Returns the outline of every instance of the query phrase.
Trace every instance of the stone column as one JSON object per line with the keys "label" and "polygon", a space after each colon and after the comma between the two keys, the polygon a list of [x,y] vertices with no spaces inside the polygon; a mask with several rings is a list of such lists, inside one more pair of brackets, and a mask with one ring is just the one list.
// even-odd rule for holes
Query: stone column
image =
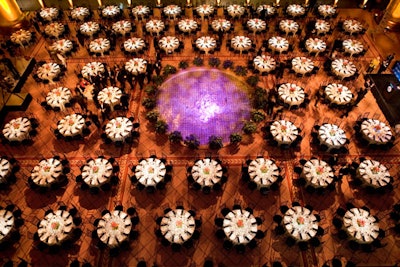
{"label": "stone column", "polygon": [[0,26],[9,26],[13,25],[19,21],[23,18],[23,14],[15,0],[0,0]]}
{"label": "stone column", "polygon": [[379,24],[379,26],[381,29],[393,31],[400,31],[400,0],[391,0],[387,7],[383,16]]}

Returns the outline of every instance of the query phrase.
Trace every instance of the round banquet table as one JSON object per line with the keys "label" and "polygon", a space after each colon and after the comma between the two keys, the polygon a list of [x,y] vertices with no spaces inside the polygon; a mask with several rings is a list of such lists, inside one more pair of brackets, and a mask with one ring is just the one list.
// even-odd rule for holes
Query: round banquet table
{"label": "round banquet table", "polygon": [[50,213],[45,216],[39,223],[37,232],[39,236],[40,241],[47,244],[51,246],[53,245],[57,245],[61,243],[69,237],[74,227],[73,218],[69,212],[64,210],[57,210]]}
{"label": "round banquet table", "polygon": [[353,95],[349,88],[341,84],[332,83],[332,84],[327,85],[324,90],[326,98],[332,103],[339,105],[344,105],[350,103],[353,97]]}
{"label": "round banquet table", "polygon": [[5,158],[0,157],[0,184],[8,182],[7,181],[7,179],[12,172],[12,164]]}
{"label": "round banquet table", "polygon": [[131,218],[126,212],[115,210],[110,213],[107,213],[99,220],[96,231],[99,238],[102,242],[111,248],[118,247],[122,242],[126,241],[129,237],[130,232],[132,228]]}
{"label": "round banquet table", "polygon": [[54,63],[46,63],[42,65],[37,69],[37,74],[40,79],[44,80],[48,80],[53,83],[53,79],[57,77],[61,72],[60,66],[58,64]]}
{"label": "round banquet table", "polygon": [[196,21],[192,19],[183,19],[178,22],[178,27],[180,31],[186,33],[190,33],[196,31],[198,27],[198,25]]}
{"label": "round banquet table", "polygon": [[270,5],[265,4],[263,5],[258,6],[256,11],[259,15],[264,10],[266,10],[266,13],[265,11],[266,16],[273,16],[276,12],[276,11],[275,7],[274,7]]}
{"label": "round banquet table", "polygon": [[305,46],[307,50],[311,53],[315,53],[317,54],[326,50],[326,43],[322,40],[318,38],[308,38],[305,43]]}
{"label": "round banquet table", "polygon": [[295,239],[299,241],[307,241],[316,236],[318,228],[318,222],[316,216],[312,214],[310,210],[304,207],[298,206],[294,206],[287,210],[284,215],[282,221],[287,232]]}
{"label": "round banquet table", "polygon": [[159,35],[160,32],[164,30],[165,25],[163,21],[154,19],[147,22],[145,27],[147,31],[153,34]]}
{"label": "round banquet table", "polygon": [[170,211],[164,215],[161,221],[160,226],[160,230],[165,239],[172,243],[182,244],[186,241],[190,239],[193,234],[195,230],[195,220],[193,216],[187,211],[182,209],[176,209]]}
{"label": "round banquet table", "polygon": [[58,9],[53,7],[48,7],[50,8],[42,8],[39,13],[41,18],[47,21],[51,21],[57,18],[58,14],[59,14],[59,10]]}
{"label": "round banquet table", "polygon": [[212,21],[211,26],[214,31],[217,32],[221,31],[226,32],[230,30],[231,28],[231,22],[225,19],[221,18],[220,18]]}
{"label": "round banquet table", "polygon": [[105,132],[110,139],[115,142],[118,141],[124,141],[127,137],[131,136],[133,125],[132,121],[125,117],[116,117],[108,122],[105,129]]}
{"label": "round banquet table", "polygon": [[198,38],[195,43],[197,48],[200,50],[205,51],[206,54],[208,54],[208,52],[215,49],[216,45],[216,39],[212,37],[208,36],[204,36]]}
{"label": "round banquet table", "polygon": [[147,187],[148,186],[155,186],[163,180],[165,176],[166,172],[166,168],[164,163],[159,159],[151,157],[151,158],[141,160],[135,169],[135,175],[138,180],[138,182]]}
{"label": "round banquet table", "polygon": [[306,181],[308,185],[310,185],[315,188],[324,188],[331,184],[334,180],[334,171],[328,163],[322,160],[316,159],[311,159],[304,164],[301,175]]}
{"label": "round banquet table", "polygon": [[125,69],[134,75],[137,75],[141,73],[146,73],[147,61],[141,58],[134,58],[125,63]]}
{"label": "round banquet table", "polygon": [[84,78],[88,79],[91,77],[96,77],[99,72],[104,73],[105,71],[104,65],[102,63],[98,62],[92,62],[88,63],[82,68],[81,73]]}
{"label": "round banquet table", "polygon": [[180,7],[176,5],[169,5],[165,7],[164,7],[163,11],[164,13],[167,17],[175,19],[179,14],[180,16],[181,11],[182,11]]}
{"label": "round banquet table", "polygon": [[262,55],[254,58],[253,61],[254,67],[262,73],[265,72],[269,72],[275,69],[276,67],[276,62],[274,58],[270,56]]}
{"label": "round banquet table", "polygon": [[139,5],[132,8],[132,13],[136,19],[143,18],[149,14],[150,12],[150,8],[147,6],[141,5]]}
{"label": "round banquet table", "polygon": [[80,21],[82,21],[91,14],[88,8],[84,7],[76,7],[71,11],[71,15],[72,19]]}
{"label": "round banquet table", "polygon": [[46,26],[44,31],[48,36],[57,38],[64,33],[65,29],[63,24],[61,23],[56,22],[52,22]]}
{"label": "round banquet table", "polygon": [[388,143],[392,138],[393,135],[390,127],[383,122],[373,119],[366,119],[368,120],[364,120],[361,124],[361,131],[363,138],[367,140],[370,144],[376,144],[380,145]]}
{"label": "round banquet table", "polygon": [[278,89],[278,95],[279,97],[282,101],[290,106],[295,105],[299,105],[303,102],[305,98],[305,94],[304,89],[299,86],[295,84],[290,83],[287,83],[280,85]]}
{"label": "round banquet table", "polygon": [[284,19],[279,22],[279,28],[287,34],[291,33],[295,33],[297,32],[299,28],[299,24],[296,22],[290,19]]}
{"label": "round banquet table", "polygon": [[132,31],[132,26],[130,22],[126,20],[123,20],[113,23],[112,27],[113,31],[119,34],[124,36]]}
{"label": "round banquet table", "polygon": [[305,14],[305,8],[302,6],[298,4],[291,4],[287,7],[286,11],[290,16],[295,17],[301,16]]}
{"label": "round banquet table", "polygon": [[347,139],[344,130],[342,129],[338,126],[334,124],[324,123],[326,124],[321,125],[318,131],[318,139],[320,140],[320,144],[324,144],[328,147],[328,151],[331,149],[338,149],[345,145],[347,141]]}
{"label": "round banquet table", "polygon": [[291,60],[292,65],[292,68],[295,72],[303,75],[312,71],[314,67],[314,64],[312,60],[308,58],[304,57],[296,57]]}
{"label": "round banquet table", "polygon": [[167,53],[171,53],[177,49],[178,49],[179,45],[179,40],[177,37],[171,36],[164,36],[166,37],[162,37],[159,41],[159,47],[165,51]]}
{"label": "round banquet table", "polygon": [[100,105],[107,104],[111,107],[111,110],[113,110],[116,105],[120,103],[120,99],[122,95],[122,91],[120,88],[111,86],[101,90],[98,94],[97,98],[100,104]]}
{"label": "round banquet table", "polygon": [[70,137],[76,136],[82,134],[83,129],[85,125],[85,120],[82,115],[78,114],[70,114],[72,115],[68,115],[63,118],[57,123],[57,127],[60,133],[61,134],[66,137],[67,136],[72,136]]}
{"label": "round banquet table", "polygon": [[50,187],[52,183],[53,184],[57,182],[62,173],[63,168],[60,160],[54,158],[51,158],[47,159],[42,159],[39,163],[39,164],[35,166],[31,172],[31,177],[33,182],[37,185],[43,187]]}
{"label": "round banquet table", "polygon": [[325,18],[328,17],[334,16],[336,12],[336,8],[330,5],[329,5],[323,4],[325,5],[320,5],[318,6],[318,10],[319,14]]}
{"label": "round banquet table", "polygon": [[222,227],[224,232],[226,236],[232,243],[237,244],[245,244],[249,243],[253,239],[254,239],[258,230],[256,219],[251,213],[245,210],[239,209],[234,209],[227,214],[224,218]]}
{"label": "round banquet table", "polygon": [[366,159],[362,161],[357,169],[357,176],[365,185],[370,186],[374,188],[377,188],[387,186],[391,181],[391,176],[386,166],[377,161],[368,159]]}
{"label": "round banquet table", "polygon": [[227,11],[230,16],[234,18],[237,17],[241,17],[245,12],[245,8],[242,6],[235,4],[231,5],[230,4],[227,8]]}
{"label": "round banquet table", "polygon": [[83,181],[88,185],[92,187],[99,187],[104,184],[108,182],[113,172],[113,167],[112,165],[107,159],[103,158],[98,158],[94,159],[90,159],[82,166],[81,173]]}
{"label": "round banquet table", "polygon": [[71,40],[65,39],[61,39],[56,41],[51,45],[50,49],[56,52],[64,55],[71,51],[73,47],[73,44]]}
{"label": "round banquet table", "polygon": [[5,209],[0,209],[0,243],[2,243],[2,241],[7,239],[9,235],[14,228],[14,217],[12,212]]}
{"label": "round banquet table", "polygon": [[10,40],[14,43],[22,46],[26,45],[31,41],[32,37],[32,33],[26,30],[21,29],[12,33],[11,37],[10,35]]}
{"label": "round banquet table", "polygon": [[33,128],[29,119],[25,117],[18,117],[20,118],[13,119],[6,124],[3,129],[3,134],[6,139],[10,141],[16,141],[20,142],[27,139],[30,139],[29,131]]}
{"label": "round banquet table", "polygon": [[47,93],[46,100],[47,104],[53,108],[60,108],[60,110],[65,110],[65,104],[69,103],[72,97],[71,92],[68,88],[64,87],[60,87],[52,89],[48,94]]}
{"label": "round banquet table", "polygon": [[343,29],[347,32],[351,34],[360,32],[364,29],[363,28],[362,24],[358,21],[354,19],[348,19],[343,22]]}
{"label": "round banquet table", "polygon": [[269,159],[262,158],[258,158],[256,159],[251,161],[248,167],[248,173],[250,177],[251,180],[257,184],[258,188],[265,187],[269,187],[278,180],[279,174],[279,169],[275,162]]}
{"label": "round banquet table", "polygon": [[143,50],[145,47],[145,41],[142,39],[137,37],[134,37],[130,38],[125,41],[124,42],[123,47],[124,45],[124,50],[128,52],[137,52]]}
{"label": "round banquet table", "polygon": [[264,31],[266,28],[266,22],[261,19],[255,18],[256,19],[251,19],[247,21],[247,26],[251,31],[252,29],[253,33],[260,32]]}
{"label": "round banquet table", "polygon": [[295,141],[299,133],[298,129],[292,122],[284,120],[279,120],[273,122],[270,127],[270,132],[274,139],[275,140],[280,144],[290,144],[294,141]]}
{"label": "round banquet table", "polygon": [[193,178],[197,183],[201,185],[201,187],[207,186],[211,187],[215,184],[219,183],[223,174],[222,167],[218,162],[214,160],[209,158],[205,158],[197,161],[195,163],[192,167],[191,174]]}
{"label": "round banquet table", "polygon": [[343,47],[344,51],[350,54],[351,56],[356,54],[360,54],[363,50],[364,48],[361,42],[357,40],[351,39],[347,39],[342,42]]}
{"label": "round banquet table", "polygon": [[324,20],[318,19],[315,23],[314,27],[318,35],[319,34],[324,34],[329,32],[330,30],[330,23]]}
{"label": "round banquet table", "polygon": [[90,42],[89,47],[90,51],[94,53],[99,53],[102,55],[104,55],[102,54],[110,49],[110,42],[108,39],[102,38],[98,38]]}
{"label": "round banquet table", "polygon": [[274,51],[278,51],[280,53],[288,50],[289,48],[289,43],[287,39],[282,37],[277,36],[273,36],[275,37],[271,37],[268,41],[268,47]]}
{"label": "round banquet table", "polygon": [[333,73],[343,79],[344,78],[353,76],[356,72],[357,71],[356,67],[354,63],[346,59],[335,59],[331,64]]}
{"label": "round banquet table", "polygon": [[379,227],[378,223],[374,217],[370,215],[369,211],[363,209],[357,208],[352,208],[346,212],[343,218],[343,225],[351,237],[357,242],[362,244],[366,244],[371,243],[378,237],[379,233]]}
{"label": "round banquet table", "polygon": [[85,35],[91,37],[100,30],[100,27],[98,23],[93,21],[83,23],[80,27],[80,32]]}
{"label": "round banquet table", "polygon": [[214,11],[214,7],[211,5],[207,4],[203,4],[197,7],[196,6],[196,11],[199,16],[200,14],[200,16],[203,20],[205,16],[210,16]]}
{"label": "round banquet table", "polygon": [[252,43],[251,39],[245,36],[236,36],[231,39],[231,47],[237,51],[241,51],[239,52],[242,53],[242,51],[246,51],[250,49],[252,45]]}
{"label": "round banquet table", "polygon": [[121,11],[119,7],[115,5],[109,5],[111,6],[106,6],[102,11],[102,16],[106,18],[112,18],[120,14]]}

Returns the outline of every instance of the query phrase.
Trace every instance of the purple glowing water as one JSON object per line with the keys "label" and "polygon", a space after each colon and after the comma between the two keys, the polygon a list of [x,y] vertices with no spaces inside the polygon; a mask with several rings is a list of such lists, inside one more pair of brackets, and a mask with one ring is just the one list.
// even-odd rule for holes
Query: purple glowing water
{"label": "purple glowing water", "polygon": [[180,131],[183,137],[193,134],[199,138],[201,144],[207,144],[210,136],[214,135],[222,137],[224,142],[228,142],[230,133],[241,132],[245,120],[250,119],[250,103],[248,95],[249,87],[243,82],[239,80],[234,76],[220,70],[203,68],[190,68],[175,75],[168,79],[161,85],[157,103],[161,116],[169,124],[169,131]]}

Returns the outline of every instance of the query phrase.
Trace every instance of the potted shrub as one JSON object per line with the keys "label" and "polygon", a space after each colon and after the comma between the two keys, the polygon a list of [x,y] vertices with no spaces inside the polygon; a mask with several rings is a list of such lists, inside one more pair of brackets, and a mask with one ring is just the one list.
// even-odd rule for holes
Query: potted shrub
{"label": "potted shrub", "polygon": [[245,76],[247,75],[247,71],[246,67],[242,66],[238,65],[240,66],[236,66],[234,71],[236,75],[241,76]]}
{"label": "potted shrub", "polygon": [[178,67],[181,69],[185,69],[189,67],[189,63],[185,60],[181,61],[180,60]]}
{"label": "potted shrub", "polygon": [[154,123],[158,120],[159,114],[159,112],[155,110],[153,110],[146,113],[146,119],[150,122]]}
{"label": "potted shrub", "polygon": [[196,66],[203,66],[204,63],[202,58],[198,57],[195,57],[193,61],[193,64]]}
{"label": "potted shrub", "polygon": [[157,120],[155,124],[155,129],[156,133],[161,134],[165,134],[168,129],[168,127],[167,123],[163,120]]}
{"label": "potted shrub", "polygon": [[265,109],[268,102],[268,96],[266,90],[260,87],[256,87],[254,93],[252,97],[252,104],[255,109],[260,109],[264,110]]}
{"label": "potted shrub", "polygon": [[245,134],[251,134],[255,133],[257,129],[257,125],[252,121],[246,121],[242,129],[243,130]]}
{"label": "potted shrub", "polygon": [[253,121],[257,123],[258,123],[264,120],[265,118],[265,113],[263,111],[259,110],[253,110],[251,111],[251,115],[252,121]]}
{"label": "potted shrub", "polygon": [[158,90],[157,86],[153,85],[148,85],[145,87],[145,91],[148,96],[154,96],[156,95]]}
{"label": "potted shrub", "polygon": [[259,76],[253,76],[255,75],[248,77],[246,80],[247,84],[248,84],[253,87],[256,87],[259,81]]}
{"label": "potted shrub", "polygon": [[208,63],[210,67],[213,67],[218,68],[218,66],[219,66],[221,62],[219,58],[214,57],[210,57],[212,58],[209,58],[209,62]]}
{"label": "potted shrub", "polygon": [[242,135],[239,133],[232,133],[229,137],[231,145],[232,144],[237,144],[241,142],[242,140]]}
{"label": "potted shrub", "polygon": [[229,60],[225,60],[223,63],[223,65],[222,65],[224,69],[233,69],[234,64],[233,61]]}
{"label": "potted shrub", "polygon": [[174,131],[170,133],[168,137],[169,141],[174,144],[178,143],[182,143],[181,142],[183,139],[182,135],[180,131]]}
{"label": "potted shrub", "polygon": [[213,135],[209,137],[209,148],[212,149],[219,149],[223,147],[222,137]]}
{"label": "potted shrub", "polygon": [[198,138],[195,135],[191,134],[189,136],[185,137],[185,142],[184,140],[185,145],[186,145],[191,149],[198,149],[199,145],[200,147],[200,142]]}
{"label": "potted shrub", "polygon": [[156,75],[155,74],[152,78],[153,83],[157,86],[160,86],[164,81],[164,77]]}
{"label": "potted shrub", "polygon": [[177,71],[176,67],[173,66],[168,64],[168,65],[165,66],[163,70],[163,75],[166,77],[171,74],[175,74]]}
{"label": "potted shrub", "polygon": [[142,104],[145,108],[149,110],[154,108],[156,105],[156,100],[153,98],[144,98],[142,102]]}

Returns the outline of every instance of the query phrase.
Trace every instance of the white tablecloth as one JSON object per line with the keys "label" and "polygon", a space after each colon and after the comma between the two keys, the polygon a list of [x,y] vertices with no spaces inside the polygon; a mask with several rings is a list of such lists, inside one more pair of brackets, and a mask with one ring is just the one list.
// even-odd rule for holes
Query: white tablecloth
{"label": "white tablecloth", "polygon": [[216,40],[212,37],[208,36],[204,36],[198,38],[195,43],[196,43],[197,48],[201,50],[206,52],[207,53],[210,51],[215,49],[216,45]]}
{"label": "white tablecloth", "polygon": [[134,58],[125,63],[125,69],[134,75],[137,75],[141,73],[146,73],[147,61],[141,58]]}
{"label": "white tablecloth", "polygon": [[165,7],[164,7],[163,11],[165,15],[169,17],[169,18],[173,18],[175,19],[181,12],[182,11],[180,7],[176,5],[169,5]]}
{"label": "white tablecloth", "polygon": [[236,50],[241,52],[244,51],[249,50],[251,47],[252,43],[251,39],[245,36],[235,36],[235,37],[231,39],[231,47]]}
{"label": "white tablecloth", "polygon": [[32,129],[31,123],[29,119],[25,117],[18,117],[20,118],[13,119],[7,123],[4,127],[2,132],[3,132],[4,137],[10,141],[22,141],[26,139],[30,139],[29,131]]}
{"label": "white tablecloth", "polygon": [[299,133],[298,129],[297,128],[292,122],[284,120],[278,120],[280,121],[275,121],[271,124],[270,128],[270,132],[275,140],[280,144],[290,144],[295,140]]}
{"label": "white tablecloth", "polygon": [[326,98],[332,103],[334,103],[338,105],[344,105],[348,103],[352,100],[353,96],[352,92],[349,89],[349,88],[341,84],[339,84],[334,83],[326,86],[324,91],[325,93]]}
{"label": "white tablecloth", "polygon": [[303,169],[301,175],[306,180],[308,184],[316,188],[318,188],[322,187],[322,188],[326,187],[333,182],[334,174],[334,172],[332,168],[325,161],[317,159],[311,159],[304,164]]}
{"label": "white tablecloth", "polygon": [[364,138],[369,142],[375,144],[384,144],[390,141],[392,137],[392,132],[390,127],[383,122],[373,119],[367,119],[362,122],[361,127],[361,132]]}
{"label": "white tablecloth", "polygon": [[107,159],[103,158],[97,158],[95,159],[90,159],[86,164],[82,166],[81,174],[84,182],[88,185],[92,187],[98,187],[108,182],[113,172],[113,167],[112,165]]}
{"label": "white tablecloth", "polygon": [[61,72],[60,66],[58,64],[54,63],[45,63],[37,69],[37,74],[40,79],[45,80],[49,80],[50,82],[54,81],[52,80],[57,77]]}
{"label": "white tablecloth", "polygon": [[235,4],[227,6],[227,10],[228,14],[232,17],[241,17],[245,12],[245,8],[242,6]]}
{"label": "white tablecloth", "polygon": [[124,47],[125,51],[132,52],[137,52],[145,48],[145,43],[143,39],[137,37],[133,37],[128,39],[124,42]]}
{"label": "white tablecloth", "polygon": [[364,48],[362,43],[360,41],[352,39],[347,39],[343,41],[343,45],[344,51],[352,55],[361,53],[362,52]]}
{"label": "white tablecloth", "polygon": [[348,19],[343,22],[343,29],[347,32],[351,34],[356,33],[357,33],[363,30],[363,28],[362,24],[358,21],[354,19]]}
{"label": "white tablecloth", "polygon": [[12,166],[8,160],[0,157],[0,184],[6,182],[9,175],[11,174],[12,170]]}
{"label": "white tablecloth", "polygon": [[60,133],[64,136],[75,136],[81,134],[85,125],[85,121],[81,114],[72,114],[71,115],[67,115],[67,116],[58,121],[57,127]]}
{"label": "white tablecloth", "polygon": [[359,166],[357,170],[357,175],[366,185],[371,186],[375,188],[383,187],[387,185],[391,182],[391,176],[387,167],[380,163],[380,162],[373,160],[365,159],[367,160],[362,161]]}
{"label": "white tablecloth", "polygon": [[108,122],[106,126],[105,132],[110,139],[115,142],[116,141],[124,141],[127,137],[131,136],[132,131],[133,127],[133,123],[128,118],[124,117],[116,117]]}
{"label": "white tablecloth", "polygon": [[261,19],[255,18],[256,19],[251,19],[247,21],[247,25],[249,29],[253,31],[254,33],[256,32],[260,32],[266,29],[266,22]]}
{"label": "white tablecloth", "polygon": [[52,22],[52,23],[46,25],[44,32],[49,36],[58,38],[64,31],[65,29],[63,24],[61,23],[56,22]]}
{"label": "white tablecloth", "polygon": [[317,33],[318,34],[322,34],[326,33],[330,31],[330,23],[324,20],[318,19],[315,23],[315,25],[314,26]]}
{"label": "white tablecloth", "polygon": [[305,97],[305,93],[303,88],[295,84],[290,83],[287,83],[280,85],[278,89],[278,95],[281,100],[285,103],[286,103],[290,106],[295,105],[299,105],[304,102]]}
{"label": "white tablecloth", "polygon": [[73,218],[69,212],[64,210],[56,210],[54,213],[52,212],[46,215],[39,223],[37,232],[39,236],[40,240],[48,245],[56,245],[61,243],[68,238],[74,226],[73,222]]}
{"label": "white tablecloth", "polygon": [[176,50],[179,46],[179,40],[177,37],[171,36],[164,36],[166,37],[162,37],[159,41],[159,44],[160,48],[164,50],[167,53],[171,53]]}
{"label": "white tablecloth", "polygon": [[370,243],[379,236],[379,228],[378,224],[373,216],[371,216],[369,212],[363,209],[356,208],[352,208],[346,212],[343,218],[343,224],[347,231],[353,238],[356,241],[360,243]]}
{"label": "white tablecloth", "polygon": [[332,67],[332,71],[338,76],[342,78],[350,77],[354,75],[355,74],[357,70],[356,67],[353,62],[350,61],[345,59],[337,59],[333,61],[331,65]]}
{"label": "white tablecloth", "polygon": [[255,217],[248,211],[239,209],[235,209],[230,212],[224,217],[223,224],[223,230],[227,238],[235,244],[248,244],[251,240],[255,238],[258,229]]}
{"label": "white tablecloth", "polygon": [[100,104],[101,105],[106,104],[110,105],[110,106],[113,111],[114,106],[120,103],[120,99],[122,95],[122,92],[120,88],[111,86],[106,88],[105,88],[100,91],[97,98]]}
{"label": "white tablecloth", "polygon": [[217,183],[219,183],[223,174],[222,167],[217,161],[207,158],[204,159],[196,161],[192,168],[191,173],[193,177],[193,179],[203,187],[206,186],[210,186],[210,187]]}
{"label": "white tablecloth", "polygon": [[139,5],[132,8],[132,13],[135,17],[136,19],[141,18],[142,18],[150,13],[150,8],[147,6],[141,5]]}
{"label": "white tablecloth", "polygon": [[277,165],[272,160],[263,158],[258,158],[256,159],[251,161],[248,167],[248,172],[251,180],[255,182],[258,186],[259,188],[262,187],[268,187],[270,186],[277,181],[279,174],[279,170]]}
{"label": "white tablecloth", "polygon": [[255,68],[261,72],[269,72],[275,69],[276,67],[276,62],[274,58],[270,56],[262,55],[254,58],[253,63]]}
{"label": "white tablecloth", "polygon": [[151,33],[155,33],[155,34],[159,35],[160,32],[164,30],[165,25],[163,21],[154,19],[149,21],[148,21],[145,26],[147,31]]}
{"label": "white tablecloth", "polygon": [[72,97],[71,92],[68,88],[64,87],[53,88],[46,96],[46,101],[48,105],[54,108],[57,107],[61,109],[61,110],[65,110],[65,104],[69,103]]}
{"label": "white tablecloth", "polygon": [[270,5],[265,4],[263,5],[258,6],[256,12],[259,14],[261,14],[262,10],[266,10],[266,14],[267,16],[271,16],[275,14],[276,12],[276,11],[275,7],[274,7]]}
{"label": "white tablecloth", "polygon": [[71,17],[76,20],[83,21],[90,13],[88,8],[84,7],[75,7],[71,12]]}
{"label": "white tablecloth", "polygon": [[50,49],[56,52],[61,54],[65,54],[72,50],[73,46],[73,44],[71,40],[63,39],[62,39],[55,41],[50,47]]}
{"label": "white tablecloth", "polygon": [[317,219],[314,214],[312,214],[310,210],[304,207],[298,206],[294,206],[286,211],[282,221],[287,232],[294,238],[299,241],[307,241],[316,236],[318,228],[318,224]]}
{"label": "white tablecloth", "polygon": [[322,52],[326,50],[326,43],[322,40],[318,38],[308,38],[305,43],[305,46],[307,50],[311,53],[317,53]]}
{"label": "white tablecloth", "polygon": [[175,209],[177,210],[172,210],[165,214],[161,221],[160,225],[160,229],[162,234],[169,242],[174,243],[181,244],[190,239],[193,234],[195,230],[195,219],[188,211],[180,209]]}
{"label": "white tablecloth", "polygon": [[286,10],[288,14],[294,17],[301,16],[305,14],[305,8],[302,6],[298,4],[290,4],[287,8],[287,10]]}
{"label": "white tablecloth", "polygon": [[164,179],[164,177],[166,173],[166,168],[164,163],[160,160],[156,158],[147,158],[149,159],[144,159],[140,161],[135,170],[135,175],[138,180],[138,182],[145,186],[155,186]]}
{"label": "white tablecloth", "polygon": [[271,37],[268,41],[268,44],[269,48],[275,51],[281,52],[286,51],[289,49],[289,43],[287,39],[282,37],[277,36],[273,36],[275,37]]}
{"label": "white tablecloth", "polygon": [[292,59],[292,68],[296,73],[303,74],[309,73],[313,70],[314,66],[314,64],[312,60],[308,58],[304,57],[296,57]]}
{"label": "white tablecloth", "polygon": [[212,14],[213,14],[214,10],[214,7],[211,5],[207,4],[203,4],[197,7],[196,8],[196,12],[202,17],[200,18],[204,18],[204,16],[208,16]]}
{"label": "white tablecloth", "polygon": [[48,187],[52,184],[58,181],[59,178],[62,173],[63,168],[61,163],[60,160],[54,158],[50,158],[48,159],[44,159],[40,161],[38,165],[35,166],[31,172],[31,176],[32,180],[36,185],[44,187]]}
{"label": "white tablecloth", "polygon": [[104,73],[105,71],[104,65],[102,63],[98,62],[92,62],[88,63],[84,66],[83,67],[81,71],[82,76],[85,78],[96,77],[99,72]]}
{"label": "white tablecloth", "polygon": [[11,211],[6,210],[4,209],[0,209],[0,243],[7,238],[11,231],[14,227],[14,217]]}
{"label": "white tablecloth", "polygon": [[188,33],[196,31],[196,30],[198,27],[198,25],[196,21],[192,19],[183,19],[178,22],[178,27],[180,31]]}
{"label": "white tablecloth", "polygon": [[10,35],[10,40],[14,43],[23,46],[31,41],[32,36],[31,32],[21,29],[12,33],[11,37]]}
{"label": "white tablecloth", "polygon": [[112,248],[117,247],[124,241],[128,239],[132,226],[131,220],[127,213],[117,210],[115,210],[110,213],[106,213],[99,221],[96,231],[101,241],[107,245]]}
{"label": "white tablecloth", "polygon": [[93,21],[83,23],[80,27],[80,31],[81,33],[90,37],[94,34],[98,32],[100,29],[100,27],[98,23]]}
{"label": "white tablecloth", "polygon": [[47,21],[51,21],[57,18],[58,14],[59,14],[59,10],[58,9],[53,7],[48,7],[50,8],[42,8],[39,13],[41,17],[42,18]]}
{"label": "white tablecloth", "polygon": [[332,16],[336,13],[336,8],[330,5],[323,4],[325,5],[320,5],[318,6],[318,10],[319,14],[323,16],[323,17],[327,17]]}
{"label": "white tablecloth", "polygon": [[130,22],[126,20],[123,20],[113,23],[112,27],[113,31],[122,35],[124,35],[131,32],[132,28],[132,26]]}
{"label": "white tablecloth", "polygon": [[217,32],[221,30],[225,32],[229,31],[231,27],[231,22],[225,19],[221,18],[220,18],[212,21],[211,26],[213,30]]}
{"label": "white tablecloth", "polygon": [[320,141],[320,143],[325,145],[330,149],[334,148],[337,149],[345,145],[345,144],[347,140],[344,130],[342,129],[338,126],[334,124],[330,124],[326,123],[326,124],[321,125],[318,131],[318,138]]}
{"label": "white tablecloth", "polygon": [[279,22],[279,28],[283,31],[287,33],[285,34],[291,33],[289,32],[295,33],[297,32],[299,28],[299,24],[296,22],[290,19],[284,19]]}
{"label": "white tablecloth", "polygon": [[110,42],[108,39],[102,38],[98,38],[90,42],[89,47],[90,51],[94,53],[100,53],[102,54],[110,49]]}
{"label": "white tablecloth", "polygon": [[112,18],[120,14],[121,11],[119,7],[115,5],[109,5],[111,6],[107,6],[102,10],[102,14],[103,16],[108,18]]}

